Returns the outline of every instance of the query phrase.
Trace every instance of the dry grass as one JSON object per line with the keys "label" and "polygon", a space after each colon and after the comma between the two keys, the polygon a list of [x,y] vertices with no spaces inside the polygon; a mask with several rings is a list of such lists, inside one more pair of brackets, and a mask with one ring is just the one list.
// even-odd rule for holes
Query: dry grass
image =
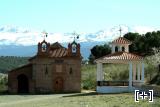
{"label": "dry grass", "polygon": [[135,103],[134,100],[134,94],[132,93],[114,94],[99,94],[99,95],[95,93],[77,93],[73,94],[61,94],[43,95],[4,95],[0,96],[0,107],[159,107],[160,105],[160,98],[154,98],[154,102],[152,103],[147,102],[149,101],[140,101],[139,103]]}

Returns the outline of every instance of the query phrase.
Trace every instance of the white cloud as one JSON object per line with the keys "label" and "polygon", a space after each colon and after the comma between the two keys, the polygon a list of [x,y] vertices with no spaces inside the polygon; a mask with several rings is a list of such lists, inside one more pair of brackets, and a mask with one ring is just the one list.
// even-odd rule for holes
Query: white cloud
{"label": "white cloud", "polygon": [[133,30],[133,32],[136,32],[140,34],[144,34],[148,32],[157,31],[157,29],[152,27],[144,26],[135,26]]}
{"label": "white cloud", "polygon": [[[8,45],[12,44],[19,45],[37,45],[37,43],[43,40],[42,33],[39,31],[31,31],[31,30],[18,27],[10,26],[3,26],[1,27],[0,28],[0,45],[4,45],[2,44]],[[81,42],[99,41],[111,41],[121,35],[120,34],[118,30],[119,30],[119,26],[118,26],[113,29],[114,28],[109,28],[95,33],[87,34],[84,33],[80,34],[80,37],[78,41]],[[47,41],[51,43],[57,42],[57,41],[61,43],[64,42],[72,42],[73,40],[73,35],[70,33],[63,34],[58,32],[56,33],[49,33],[47,39],[46,37],[46,41]],[[130,28],[129,28],[125,26],[121,26],[122,28],[122,35],[128,32],[139,32],[137,33],[143,34],[147,32],[156,31],[157,29],[151,27],[141,26],[134,26]]]}

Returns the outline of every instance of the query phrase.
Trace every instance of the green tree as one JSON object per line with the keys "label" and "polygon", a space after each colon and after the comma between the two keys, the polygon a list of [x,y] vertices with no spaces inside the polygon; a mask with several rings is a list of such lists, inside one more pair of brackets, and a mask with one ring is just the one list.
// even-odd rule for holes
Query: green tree
{"label": "green tree", "polygon": [[130,32],[126,34],[125,33],[124,38],[125,38],[131,41],[132,41],[132,43],[129,48],[130,48],[130,52],[139,52],[139,43],[141,36],[141,35],[137,33],[132,33]]}
{"label": "green tree", "polygon": [[103,45],[98,45],[94,46],[91,50],[91,55],[89,57],[89,62],[92,63],[93,63],[94,60],[103,56],[111,53],[111,49],[109,45],[110,44],[105,44]]}
{"label": "green tree", "polygon": [[156,31],[158,32],[148,32],[145,34],[139,35],[141,34],[135,33],[131,33],[131,32],[124,35],[124,37],[133,42],[132,43],[130,46],[130,52],[139,54],[143,56],[153,55],[154,53],[153,47],[154,48],[159,48],[160,46],[160,31]]}

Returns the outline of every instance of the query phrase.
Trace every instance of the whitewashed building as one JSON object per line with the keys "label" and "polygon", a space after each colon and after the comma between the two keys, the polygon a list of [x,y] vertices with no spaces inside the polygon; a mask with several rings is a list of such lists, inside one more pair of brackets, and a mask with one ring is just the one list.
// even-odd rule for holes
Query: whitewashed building
{"label": "whitewashed building", "polygon": [[[95,61],[97,65],[97,85],[96,89],[98,93],[115,93],[126,92],[130,92],[134,90],[136,86],[141,85],[144,83],[144,66],[143,59],[142,57],[135,54],[129,53],[129,44],[130,46],[132,42],[123,37],[119,37],[119,38],[113,41],[112,44],[112,53],[110,54],[97,59]],[[103,65],[104,63],[121,64],[129,64],[129,77],[128,81],[120,81],[122,80],[116,81],[108,81],[104,80],[104,76]],[[120,85],[111,85],[116,82]]]}

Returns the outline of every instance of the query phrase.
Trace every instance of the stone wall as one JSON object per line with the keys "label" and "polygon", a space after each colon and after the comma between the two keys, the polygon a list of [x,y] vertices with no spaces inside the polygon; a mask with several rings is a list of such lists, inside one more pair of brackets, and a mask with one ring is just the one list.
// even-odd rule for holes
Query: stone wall
{"label": "stone wall", "polygon": [[10,93],[18,93],[18,81],[17,77],[22,74],[26,76],[28,78],[29,86],[29,91],[30,93],[34,93],[34,81],[32,79],[32,65],[25,65],[25,66],[15,69],[9,72],[8,77],[8,89]]}
{"label": "stone wall", "polygon": [[38,58],[32,61],[33,67],[33,79],[34,79],[36,84],[35,85],[36,92],[49,93],[55,92],[55,85],[56,78],[62,78],[63,80],[63,88],[62,92],[80,92],[81,90],[81,59],[74,58],[76,59],[70,58],[60,58],[56,59],[42,58]]}
{"label": "stone wall", "polygon": [[72,59],[73,60],[69,60],[66,67],[66,75],[65,73],[66,77],[66,80],[64,86],[64,91],[69,92],[80,92],[81,90],[81,61],[80,60],[76,60]]}

